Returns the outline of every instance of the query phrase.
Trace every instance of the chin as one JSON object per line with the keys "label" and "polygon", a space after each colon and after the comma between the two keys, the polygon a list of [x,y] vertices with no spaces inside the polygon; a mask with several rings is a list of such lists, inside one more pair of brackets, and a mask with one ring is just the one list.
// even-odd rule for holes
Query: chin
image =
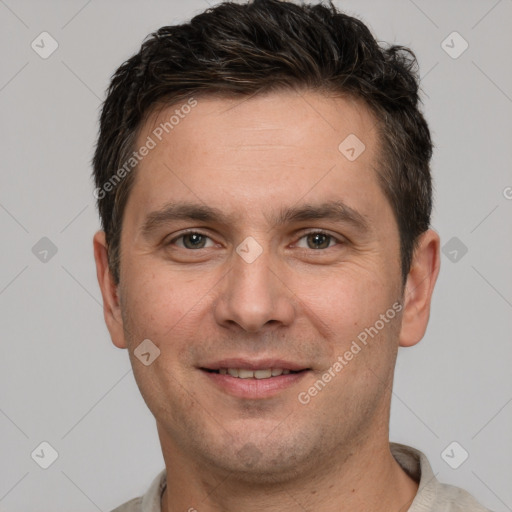
{"label": "chin", "polygon": [[306,442],[308,437],[295,434],[292,438],[286,439],[282,438],[269,440],[269,436],[265,433],[257,439],[248,440],[244,442],[240,439],[236,442],[232,441],[221,448],[218,453],[211,453],[212,444],[209,444],[209,454],[202,453],[209,459],[208,463],[223,471],[230,473],[230,479],[235,478],[240,482],[246,482],[252,484],[264,484],[281,483],[294,480],[299,476],[299,467],[301,472],[307,471],[308,462],[312,462],[315,448],[309,449],[307,444],[298,441],[298,437],[303,437]]}

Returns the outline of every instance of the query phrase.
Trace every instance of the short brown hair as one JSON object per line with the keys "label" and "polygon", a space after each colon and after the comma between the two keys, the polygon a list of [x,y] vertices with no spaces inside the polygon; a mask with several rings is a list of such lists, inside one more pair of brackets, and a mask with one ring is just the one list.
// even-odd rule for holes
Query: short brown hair
{"label": "short brown hair", "polygon": [[240,97],[287,89],[298,89],[343,94],[363,100],[377,120],[382,160],[378,175],[381,186],[393,209],[397,221],[400,238],[402,278],[405,283],[418,237],[429,228],[432,205],[432,183],[429,164],[432,153],[432,144],[428,126],[419,108],[419,85],[417,60],[410,49],[396,45],[381,47],[363,22],[339,11],[332,5],[313,4],[298,5],[288,1],[270,0],[256,0],[245,4],[224,2],[194,17],[189,23],[161,28],[146,38],[138,52],[119,67],[113,76],[101,114],[99,135],[93,161],[97,203],[108,246],[109,266],[116,284],[120,277],[120,238],[124,209],[133,182],[134,172],[124,173],[118,185],[111,180],[133,152],[138,131],[151,112],[158,106],[175,104],[192,96],[217,95]]}

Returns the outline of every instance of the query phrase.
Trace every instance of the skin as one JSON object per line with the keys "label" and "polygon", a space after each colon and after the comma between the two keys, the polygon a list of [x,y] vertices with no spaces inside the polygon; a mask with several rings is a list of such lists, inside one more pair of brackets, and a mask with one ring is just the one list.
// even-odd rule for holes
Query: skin
{"label": "skin", "polygon": [[[312,92],[289,91],[257,96],[249,99],[198,98],[198,105],[140,162],[125,210],[121,240],[121,278],[116,287],[109,272],[104,232],[94,236],[94,249],[106,323],[114,344],[129,351],[137,384],[156,421],[167,470],[167,489],[162,502],[162,511],[297,511],[406,511],[417,490],[417,483],[406,475],[390,454],[388,429],[392,381],[398,346],[412,346],[423,337],[428,321],[432,293],[439,270],[439,236],[430,229],[422,235],[404,288],[401,281],[398,227],[391,208],[378,183],[379,141],[372,113],[359,101]],[[227,357],[261,358],[274,356],[310,368],[296,383],[270,397],[251,400],[234,396],[215,386],[200,366]],[[346,222],[324,218],[276,224],[271,217],[282,208],[341,200],[367,220],[367,231]],[[296,398],[309,388],[346,352],[364,329],[370,327],[398,300],[404,308],[305,406]],[[171,220],[144,234],[142,228],[149,214],[169,203],[184,200],[214,207],[233,217],[226,221]],[[143,339],[149,339],[160,349],[160,356],[147,367],[132,354]],[[352,163],[337,148],[349,134],[355,134],[367,147]],[[159,123],[168,119],[177,107],[173,105],[152,115],[138,134],[138,147]],[[249,264],[235,250],[250,235],[259,243],[263,253]],[[202,248],[195,249],[190,237],[178,238],[185,229],[195,229],[205,236]],[[308,230],[322,231],[334,238],[307,237]]]}

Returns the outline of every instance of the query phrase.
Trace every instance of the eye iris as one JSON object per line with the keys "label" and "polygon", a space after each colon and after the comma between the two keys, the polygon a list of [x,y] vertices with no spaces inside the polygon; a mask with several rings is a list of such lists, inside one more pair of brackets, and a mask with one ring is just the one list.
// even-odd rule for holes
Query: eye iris
{"label": "eye iris", "polygon": [[[183,242],[185,247],[190,248],[201,248],[203,247],[205,242],[205,238],[203,235],[196,233],[191,233],[183,236]],[[190,244],[187,242],[191,242]]]}
{"label": "eye iris", "polygon": [[[330,236],[322,233],[315,233],[308,235],[308,236],[308,246],[313,249],[318,249],[327,248],[329,245],[330,240]],[[312,247],[309,243],[309,242],[312,241]],[[315,245],[315,244],[319,244],[320,245]]]}

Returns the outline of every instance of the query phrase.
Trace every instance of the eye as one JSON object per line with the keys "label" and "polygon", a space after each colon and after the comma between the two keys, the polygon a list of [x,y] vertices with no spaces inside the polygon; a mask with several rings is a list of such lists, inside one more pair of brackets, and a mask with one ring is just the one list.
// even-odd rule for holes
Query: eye
{"label": "eye", "polygon": [[209,237],[199,232],[193,231],[183,234],[171,240],[167,245],[176,245],[181,248],[188,249],[202,249],[207,247],[207,241],[209,240],[211,245],[208,246],[211,247],[213,243]]}
{"label": "eye", "polygon": [[314,231],[302,236],[299,240],[306,239],[306,247],[297,243],[298,247],[315,250],[322,249],[326,249],[332,246],[331,242],[335,242],[342,243],[337,239],[331,235],[322,231]]}
{"label": "eye", "polygon": [[[209,236],[197,231],[190,231],[172,239],[167,245],[174,245],[180,248],[190,250],[204,249],[215,245]],[[342,243],[341,241],[332,235],[322,231],[314,231],[301,236],[297,245],[297,247],[314,250],[331,248],[334,245]],[[303,242],[300,241],[305,240],[305,246]]]}

